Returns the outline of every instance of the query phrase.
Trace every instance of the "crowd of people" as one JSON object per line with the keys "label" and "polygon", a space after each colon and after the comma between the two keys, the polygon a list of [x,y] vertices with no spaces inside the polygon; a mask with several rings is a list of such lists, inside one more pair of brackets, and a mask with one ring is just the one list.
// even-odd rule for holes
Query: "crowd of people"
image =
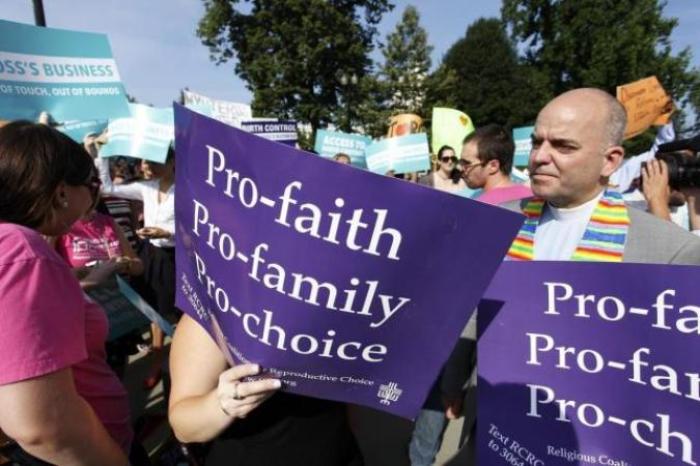
{"label": "crowd of people", "polygon": [[[5,437],[0,454],[16,464],[55,464],[144,465],[152,463],[133,429],[127,393],[106,342],[109,331],[106,314],[87,292],[118,276],[130,282],[159,313],[177,325],[170,351],[169,375],[163,373],[165,353],[163,331],[155,323],[150,329],[151,372],[142,384],[150,390],[165,376],[170,376],[169,422],[175,437],[184,444],[208,444],[204,453],[194,448],[189,460],[209,465],[369,465],[355,437],[345,404],[282,393],[280,380],[254,377],[265,370],[256,364],[232,365],[213,338],[202,326],[175,308],[175,153],[172,147],[164,163],[134,163],[122,157],[111,162],[98,156],[106,135],[89,135],[82,146],[47,124],[17,121],[0,126],[0,427]],[[663,127],[651,151],[627,159],[621,142],[626,124],[625,110],[613,96],[596,89],[576,89],[556,97],[541,110],[536,120],[528,169],[529,184],[512,181],[514,145],[510,130],[494,123],[480,127],[464,139],[462,147],[440,147],[432,173],[409,177],[418,183],[453,194],[470,188],[478,201],[525,213],[526,219],[504,260],[573,260],[700,265],[700,176],[679,174],[678,165],[696,158],[695,145],[675,142],[672,127]],[[463,450],[469,464],[475,464],[475,320],[471,320],[432,388],[410,438],[397,455],[413,466],[433,465],[448,421],[464,415]],[[337,154],[337,163],[350,163],[349,155]]]}

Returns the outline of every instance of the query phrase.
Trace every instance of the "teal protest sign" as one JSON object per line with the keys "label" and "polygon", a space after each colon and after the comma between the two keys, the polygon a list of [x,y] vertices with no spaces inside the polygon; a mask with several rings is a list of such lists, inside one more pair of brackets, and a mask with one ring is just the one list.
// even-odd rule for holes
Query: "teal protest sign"
{"label": "teal protest sign", "polygon": [[534,126],[529,126],[525,127],[513,128],[513,139],[515,144],[514,165],[516,167],[526,167],[528,164],[529,156],[531,148],[531,136],[534,130]]}
{"label": "teal protest sign", "polygon": [[424,171],[430,170],[430,154],[427,137],[424,133],[419,133],[398,137],[388,138],[367,146],[365,150],[367,166],[370,171],[383,175],[390,171],[392,171],[397,174]]}
{"label": "teal protest sign", "polygon": [[48,112],[57,121],[102,119],[127,116],[129,112],[126,94],[106,35],[40,27],[0,20],[0,119],[25,119],[36,120],[42,111]]}
{"label": "teal protest sign", "polygon": [[77,142],[82,143],[85,136],[92,134],[100,134],[108,127],[108,121],[104,120],[89,120],[87,121],[70,121],[56,127],[60,131],[67,135]]}
{"label": "teal protest sign", "polygon": [[144,105],[130,103],[131,117],[110,120],[108,128],[108,143],[103,146],[100,151],[100,156],[104,158],[115,156],[128,156],[145,159],[159,163],[164,163],[170,146],[174,139],[174,129],[173,110],[169,108],[154,108]]}
{"label": "teal protest sign", "polygon": [[372,143],[372,139],[368,136],[325,130],[317,130],[314,149],[321,156],[330,158],[339,153],[345,153],[350,157],[352,165],[363,168],[367,167],[365,159],[365,148]]}
{"label": "teal protest sign", "polygon": [[147,303],[144,298],[139,295],[127,282],[117,275],[116,280],[117,286],[122,296],[144,316],[149,320],[159,326],[163,330],[165,334],[172,337],[174,333],[174,329],[170,323],[166,320]]}
{"label": "teal protest sign", "polygon": [[126,281],[117,275],[102,284],[87,291],[88,296],[100,305],[107,315],[109,322],[109,332],[108,341],[113,341],[133,331],[146,327],[150,321],[158,325],[168,336],[172,336],[174,332],[172,325],[156,312]]}
{"label": "teal protest sign", "polygon": [[109,330],[108,341],[112,341],[121,337],[133,331],[146,327],[148,324],[148,320],[123,294],[120,290],[118,282],[120,278],[116,276],[116,280],[112,277],[105,283],[97,287],[93,287],[87,291],[88,296],[94,301],[98,303],[107,315],[109,323]]}

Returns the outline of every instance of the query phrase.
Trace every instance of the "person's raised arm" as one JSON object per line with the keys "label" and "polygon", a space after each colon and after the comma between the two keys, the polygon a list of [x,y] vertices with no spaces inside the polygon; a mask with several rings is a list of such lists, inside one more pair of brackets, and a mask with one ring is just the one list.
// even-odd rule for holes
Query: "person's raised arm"
{"label": "person's raised arm", "polygon": [[143,201],[143,192],[141,182],[136,182],[120,185],[115,185],[112,181],[109,168],[109,161],[98,156],[95,160],[95,165],[98,171],[101,184],[101,190],[103,194],[128,199]]}
{"label": "person's raised arm", "polygon": [[20,447],[30,454],[52,464],[71,466],[90,465],[120,466],[129,465],[125,454],[111,437],[86,401],[76,392],[71,369],[67,368],[39,377],[0,386],[0,429],[17,442]]}
{"label": "person's raised arm", "polygon": [[95,166],[97,169],[101,184],[101,190],[104,194],[122,198],[143,201],[142,187],[141,183],[137,182],[121,185],[116,185],[112,182],[109,166],[109,160],[99,156],[99,147],[103,140],[103,136],[91,134],[84,137],[83,144],[86,150],[94,159]]}
{"label": "person's raised arm", "polygon": [[700,188],[694,187],[680,189],[685,196],[687,202],[689,217],[689,223],[690,231],[696,235],[700,235]]}
{"label": "person's raised arm", "polygon": [[626,192],[632,184],[634,180],[642,175],[642,164],[655,158],[659,145],[675,140],[675,132],[673,127],[673,123],[669,123],[659,128],[654,142],[649,150],[640,154],[625,159],[622,164],[610,177],[610,183],[615,186],[621,192]]}
{"label": "person's raised arm", "polygon": [[136,253],[126,237],[120,225],[116,221],[112,220],[113,225],[117,234],[119,240],[121,256],[120,260],[118,262],[124,267],[120,270],[131,276],[137,276],[143,274],[144,269],[142,261]]}
{"label": "person's raised arm", "polygon": [[649,211],[653,215],[665,220],[671,221],[670,208],[669,210],[670,191],[668,169],[666,163],[660,160],[650,160],[644,167],[642,171],[642,178],[643,182],[642,187],[643,194],[647,202]]}
{"label": "person's raised arm", "polygon": [[198,443],[207,442],[215,438],[237,419],[242,419],[280,388],[280,381],[275,379],[264,379],[255,381],[243,382],[243,378],[259,374],[261,368],[254,364],[244,364],[227,369],[228,365],[222,352],[206,331],[193,319],[184,314],[177,327],[170,352],[170,364],[172,384],[169,406],[169,420],[176,437],[183,443]]}

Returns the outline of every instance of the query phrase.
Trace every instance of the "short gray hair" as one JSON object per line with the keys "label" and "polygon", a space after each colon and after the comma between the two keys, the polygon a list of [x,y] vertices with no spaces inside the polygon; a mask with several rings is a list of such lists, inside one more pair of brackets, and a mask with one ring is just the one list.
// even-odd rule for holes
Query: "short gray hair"
{"label": "short gray hair", "polygon": [[624,138],[624,135],[627,124],[627,117],[625,109],[620,102],[605,92],[608,101],[607,104],[608,109],[607,122],[607,134],[609,145],[621,145]]}

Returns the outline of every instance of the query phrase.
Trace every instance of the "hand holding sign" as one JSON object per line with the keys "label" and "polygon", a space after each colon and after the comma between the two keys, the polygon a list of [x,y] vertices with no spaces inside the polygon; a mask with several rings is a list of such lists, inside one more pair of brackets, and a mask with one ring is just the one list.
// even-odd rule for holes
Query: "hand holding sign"
{"label": "hand holding sign", "polygon": [[223,412],[232,420],[236,418],[245,418],[249,413],[277,391],[281,386],[281,382],[277,379],[270,378],[244,381],[249,378],[260,374],[260,366],[256,364],[244,364],[236,366],[225,371],[220,375],[216,393]]}
{"label": "hand holding sign", "polygon": [[80,281],[82,285],[87,288],[97,286],[105,282],[116,273],[120,271],[124,266],[118,262],[116,258],[113,258],[109,260],[97,263],[93,267],[89,267],[89,271],[85,277]]}
{"label": "hand holding sign", "polygon": [[136,233],[141,239],[168,239],[172,237],[171,233],[159,227],[144,227],[137,230]]}

